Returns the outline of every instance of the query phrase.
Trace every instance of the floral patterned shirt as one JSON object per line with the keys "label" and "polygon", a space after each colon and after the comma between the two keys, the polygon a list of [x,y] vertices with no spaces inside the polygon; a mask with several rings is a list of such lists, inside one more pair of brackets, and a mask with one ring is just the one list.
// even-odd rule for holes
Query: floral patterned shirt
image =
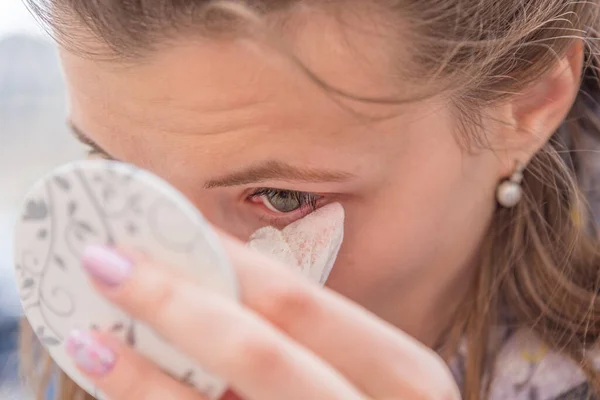
{"label": "floral patterned shirt", "polygon": [[[494,376],[487,400],[578,400],[597,399],[593,394],[585,375],[575,362],[564,356],[550,350],[530,332],[523,330],[512,331],[504,330],[500,333],[502,337],[502,347],[497,357]],[[460,348],[457,356],[450,363],[450,367],[458,383],[461,387],[464,380],[466,349],[464,343]]]}

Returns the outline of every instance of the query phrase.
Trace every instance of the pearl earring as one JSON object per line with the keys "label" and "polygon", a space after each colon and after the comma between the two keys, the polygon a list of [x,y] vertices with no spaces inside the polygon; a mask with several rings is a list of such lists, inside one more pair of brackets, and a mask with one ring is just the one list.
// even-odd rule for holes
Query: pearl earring
{"label": "pearl earring", "polygon": [[519,203],[522,198],[522,186],[524,167],[521,163],[518,163],[514,173],[510,178],[505,180],[498,186],[496,195],[497,201],[502,207],[509,208],[513,208]]}

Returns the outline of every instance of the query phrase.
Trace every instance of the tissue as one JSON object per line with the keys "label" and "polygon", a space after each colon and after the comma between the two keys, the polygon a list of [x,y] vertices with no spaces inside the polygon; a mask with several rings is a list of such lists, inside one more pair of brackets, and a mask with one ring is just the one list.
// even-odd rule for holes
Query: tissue
{"label": "tissue", "polygon": [[272,257],[298,271],[310,280],[321,285],[325,284],[334,265],[343,241],[345,212],[341,204],[335,203],[321,208],[281,230],[271,227],[266,227],[254,232],[249,241],[248,246],[262,253]]}

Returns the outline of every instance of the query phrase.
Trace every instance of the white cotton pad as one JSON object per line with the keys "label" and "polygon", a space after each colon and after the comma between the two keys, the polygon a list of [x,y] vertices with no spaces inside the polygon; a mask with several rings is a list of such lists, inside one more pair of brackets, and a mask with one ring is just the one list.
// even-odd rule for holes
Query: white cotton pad
{"label": "white cotton pad", "polygon": [[344,238],[344,227],[345,213],[341,204],[336,203],[325,206],[281,230],[270,227],[262,228],[253,234],[248,245],[264,254],[268,255],[295,269],[312,281],[321,285],[325,284],[334,265]]}
{"label": "white cotton pad", "polygon": [[197,209],[169,184],[152,174],[129,165],[110,161],[97,160],[72,163],[59,168],[38,182],[27,195],[15,232],[15,265],[21,300],[26,316],[40,340],[60,368],[80,386],[99,399],[104,396],[78,371],[65,350],[65,339],[73,329],[87,330],[91,329],[112,330],[141,353],[155,362],[174,377],[196,388],[210,399],[218,399],[226,388],[226,383],[220,379],[210,375],[186,356],[166,343],[145,325],[135,321],[97,294],[81,266],[80,259],[84,247],[91,244],[108,244],[144,252],[153,259],[166,265],[187,270],[196,276],[201,284],[232,298],[237,298],[238,294],[234,272],[216,235]]}

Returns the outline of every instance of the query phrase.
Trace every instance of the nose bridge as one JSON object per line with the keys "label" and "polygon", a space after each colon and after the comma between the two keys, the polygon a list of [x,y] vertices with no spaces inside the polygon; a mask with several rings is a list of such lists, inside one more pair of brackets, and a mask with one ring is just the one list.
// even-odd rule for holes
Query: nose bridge
{"label": "nose bridge", "polygon": [[201,193],[194,197],[193,203],[209,223],[216,228],[243,242],[247,242],[253,232],[261,227],[256,218],[251,218],[249,211],[242,209],[237,201],[226,195],[217,189],[202,189]]}

